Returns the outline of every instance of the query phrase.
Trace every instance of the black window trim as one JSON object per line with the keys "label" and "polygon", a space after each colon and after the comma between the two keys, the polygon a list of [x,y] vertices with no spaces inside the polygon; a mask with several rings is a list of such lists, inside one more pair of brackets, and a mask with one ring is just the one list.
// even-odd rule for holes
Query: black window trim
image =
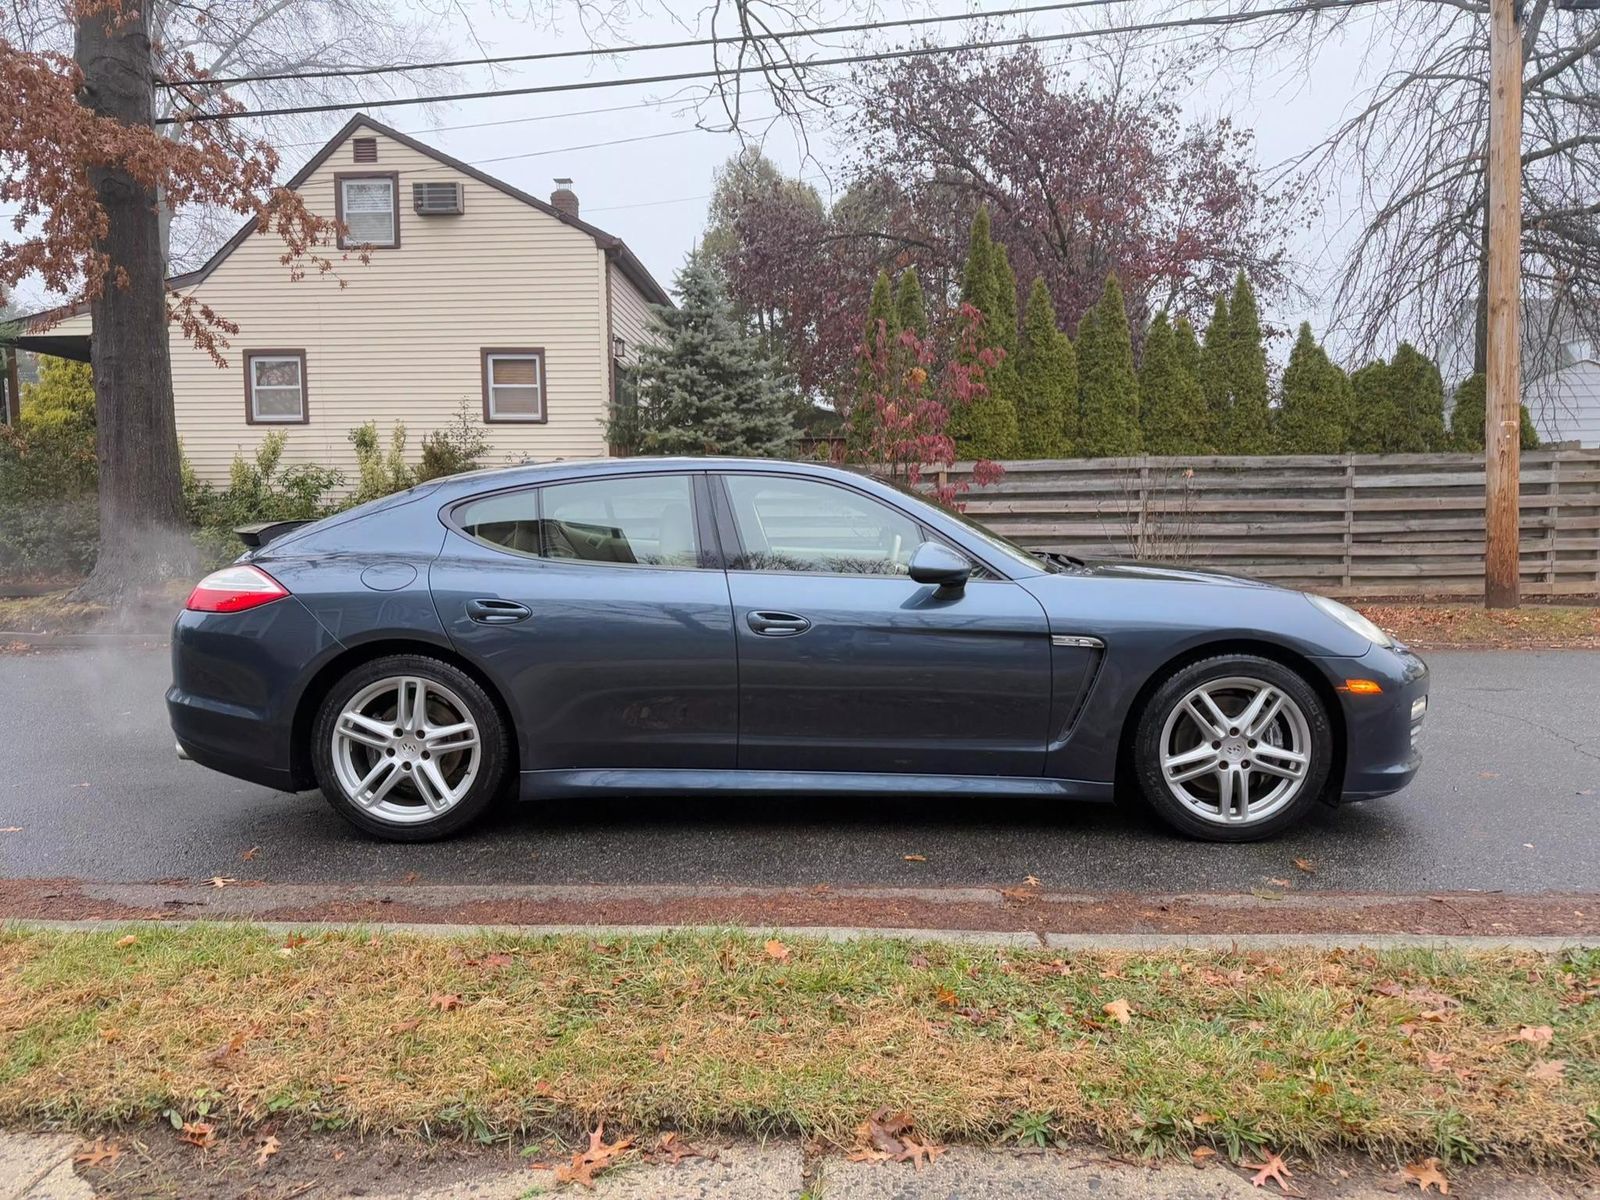
{"label": "black window trim", "polygon": [[[473,543],[517,561],[550,566],[578,566],[681,571],[726,570],[726,558],[711,513],[713,496],[704,470],[661,470],[632,472],[600,472],[538,482],[524,482],[459,498],[442,507],[439,513],[440,520],[448,529]],[[593,562],[588,560],[548,557],[543,554],[543,489],[573,484],[661,477],[685,477],[689,480],[691,506],[699,548],[699,565],[681,566],[644,563]],[[461,524],[456,513],[466,505],[487,499],[529,491],[535,492],[534,518],[540,528],[540,546],[538,554],[528,554],[476,536]]]}
{"label": "black window trim", "polygon": [[[944,532],[934,528],[899,504],[842,480],[821,477],[801,472],[777,470],[712,471],[717,529],[723,550],[723,562],[728,565],[744,557],[746,550],[739,535],[726,480],[736,476],[763,476],[803,481],[841,488],[889,508],[916,526],[926,540],[935,540],[972,561],[990,575],[989,579],[974,578],[973,582],[1016,582],[1016,577],[997,567],[985,556],[976,553]],[[906,576],[862,574],[836,572],[756,570],[725,565],[726,571],[757,575],[787,575],[817,578],[840,578],[860,580],[904,580]]]}

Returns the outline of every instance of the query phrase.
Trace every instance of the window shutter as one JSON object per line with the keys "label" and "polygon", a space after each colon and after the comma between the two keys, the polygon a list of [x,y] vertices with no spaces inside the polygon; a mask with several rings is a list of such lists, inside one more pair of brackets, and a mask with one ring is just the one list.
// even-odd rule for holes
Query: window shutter
{"label": "window shutter", "polygon": [[378,162],[377,143],[375,138],[365,137],[352,139],[353,155],[353,161],[357,163],[374,163]]}

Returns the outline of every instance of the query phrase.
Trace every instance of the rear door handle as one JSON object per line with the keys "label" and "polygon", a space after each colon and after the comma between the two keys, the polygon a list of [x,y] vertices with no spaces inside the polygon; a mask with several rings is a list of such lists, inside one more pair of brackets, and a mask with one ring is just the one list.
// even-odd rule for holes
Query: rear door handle
{"label": "rear door handle", "polygon": [[483,598],[471,600],[466,603],[466,611],[469,618],[478,623],[494,625],[502,625],[520,622],[529,618],[532,614],[529,608],[519,603],[499,599]]}
{"label": "rear door handle", "polygon": [[793,636],[803,633],[810,628],[811,622],[805,617],[785,612],[757,610],[747,613],[747,623],[752,630],[759,635],[775,637]]}

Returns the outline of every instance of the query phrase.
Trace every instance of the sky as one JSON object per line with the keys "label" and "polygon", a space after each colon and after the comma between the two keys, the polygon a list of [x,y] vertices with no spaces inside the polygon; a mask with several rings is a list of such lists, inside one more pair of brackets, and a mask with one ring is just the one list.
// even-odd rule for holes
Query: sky
{"label": "sky", "polygon": [[[741,145],[737,134],[696,128],[722,119],[718,104],[695,106],[676,85],[633,86],[434,104],[425,107],[369,106],[369,114],[535,195],[548,196],[557,177],[571,177],[585,219],[622,238],[666,286],[701,234],[716,170]],[[1358,94],[1366,64],[1363,26],[1358,14],[1345,37],[1325,43],[1309,66],[1287,61],[1279,69],[1237,62],[1172,85],[1187,115],[1198,118],[1226,115],[1255,133],[1259,164],[1269,168],[1304,150],[1332,127]],[[703,36],[698,7],[670,0],[636,16],[620,34],[581,29],[573,0],[527,0],[537,14],[556,13],[555,22],[531,19],[521,0],[459,0],[467,21],[435,22],[435,36],[452,57],[540,52]],[[584,82],[703,69],[710,65],[709,50],[698,48],[487,68],[462,68],[437,91],[474,91]],[[760,120],[775,111],[759,76],[747,79],[746,112],[757,118],[743,127],[785,171],[803,173],[828,197],[838,156],[821,118],[807,124],[806,158],[792,124]],[[1303,318],[1324,325],[1328,278],[1343,239],[1338,223],[1353,196],[1326,196],[1327,211],[1290,248],[1308,296],[1287,301],[1267,315],[1290,329]],[[1088,21],[1160,19],[1202,8],[1128,0],[1101,10],[1035,15],[1013,29],[1038,35],[1084,27]],[[277,137],[286,176],[294,171],[349,114],[302,118],[301,132]],[[884,0],[870,17],[982,12],[1039,0],[1003,0],[963,5],[945,0]],[[946,43],[966,39],[974,27],[961,22],[876,35],[876,45],[904,44],[925,34]],[[1047,58],[1091,70],[1098,43],[1077,42],[1044,48]],[[839,37],[791,43],[820,57],[848,52],[860,43]],[[803,24],[858,21],[862,12],[816,0],[818,17]],[[1183,46],[1204,45],[1210,31],[1180,35]],[[1207,0],[1205,11],[1230,11],[1237,3]],[[21,291],[18,302],[45,301],[43,293]],[[397,0],[401,4],[433,4],[437,0]]]}

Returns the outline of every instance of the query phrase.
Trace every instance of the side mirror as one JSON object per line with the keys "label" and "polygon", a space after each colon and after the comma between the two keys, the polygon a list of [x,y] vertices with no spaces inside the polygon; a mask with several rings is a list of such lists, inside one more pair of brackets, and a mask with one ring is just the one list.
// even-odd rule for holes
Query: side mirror
{"label": "side mirror", "polygon": [[966,584],[971,572],[971,564],[963,557],[939,542],[928,541],[921,544],[915,552],[909,566],[909,575],[912,580],[919,583],[936,585],[942,588],[960,589]]}

